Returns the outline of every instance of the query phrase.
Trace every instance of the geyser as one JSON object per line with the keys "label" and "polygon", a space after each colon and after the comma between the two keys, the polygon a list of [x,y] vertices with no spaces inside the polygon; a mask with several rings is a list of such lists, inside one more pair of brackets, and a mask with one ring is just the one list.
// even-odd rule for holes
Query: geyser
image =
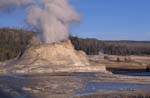
{"label": "geyser", "polygon": [[106,72],[106,70],[105,66],[99,65],[91,65],[85,53],[81,51],[76,51],[73,46],[69,40],[58,42],[53,43],[49,44],[41,44],[37,38],[33,38],[31,41],[31,42],[25,51],[23,55],[20,56],[20,54],[17,58],[1,63],[0,64],[0,72],[3,73],[25,74],[40,74],[58,72]]}
{"label": "geyser", "polygon": [[[20,7],[24,9],[25,10],[27,15],[25,21],[26,23],[40,33],[38,35],[42,42],[49,43],[61,41],[67,39],[69,34],[68,27],[69,29],[69,25],[75,22],[80,20],[80,16],[79,15],[74,9],[70,4],[69,6],[68,0],[0,0],[0,10],[6,10],[8,9],[12,11],[15,9],[20,8]],[[14,9],[11,9],[12,8]]]}
{"label": "geyser", "polygon": [[85,53],[81,51],[76,51],[71,43],[72,42],[65,40],[67,39],[69,34],[68,32],[69,25],[75,22],[80,20],[80,16],[78,14],[73,8],[74,7],[70,6],[67,0],[0,0],[0,10],[5,10],[9,9],[13,12],[14,8],[19,8],[21,7],[26,11],[27,15],[26,20],[25,22],[30,26],[37,30],[39,33],[38,35],[41,40],[48,44],[41,44],[41,43],[36,37],[32,39],[32,40],[29,46],[26,50],[22,56],[22,53],[14,60],[7,61],[1,64],[0,68],[0,72],[7,73],[21,73],[25,74],[34,73],[40,73],[61,72],[82,72],[101,71],[105,72],[105,66],[91,66]]}

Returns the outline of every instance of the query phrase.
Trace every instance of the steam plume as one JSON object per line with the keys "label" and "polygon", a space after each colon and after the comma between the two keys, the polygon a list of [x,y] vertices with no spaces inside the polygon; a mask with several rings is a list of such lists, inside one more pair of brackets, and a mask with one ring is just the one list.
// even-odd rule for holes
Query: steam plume
{"label": "steam plume", "polygon": [[80,19],[79,15],[78,14],[70,4],[69,6],[68,0],[0,0],[0,10],[4,9],[8,9],[12,7],[20,7],[24,6],[24,10],[25,9],[27,13],[26,22],[27,23],[31,26],[33,26],[36,30],[40,32],[39,37],[40,35],[41,40],[46,43],[49,43],[63,40],[68,38],[69,33],[68,29],[70,24],[76,21],[79,21]]}

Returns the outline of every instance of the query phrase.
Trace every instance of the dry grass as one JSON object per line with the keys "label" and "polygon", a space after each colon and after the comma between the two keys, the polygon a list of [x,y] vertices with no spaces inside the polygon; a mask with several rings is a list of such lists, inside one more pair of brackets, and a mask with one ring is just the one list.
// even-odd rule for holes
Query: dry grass
{"label": "dry grass", "polygon": [[150,92],[149,94],[150,91],[104,91],[102,92],[98,92],[94,94],[80,95],[82,96],[74,97],[77,98],[150,98]]}
{"label": "dry grass", "polygon": [[97,63],[98,65],[98,63],[103,64],[108,68],[112,68],[125,69],[146,69],[147,67],[150,63],[150,56],[121,56],[107,55],[107,60],[106,58],[105,60],[106,56],[89,56],[89,61],[90,59],[91,64]]}

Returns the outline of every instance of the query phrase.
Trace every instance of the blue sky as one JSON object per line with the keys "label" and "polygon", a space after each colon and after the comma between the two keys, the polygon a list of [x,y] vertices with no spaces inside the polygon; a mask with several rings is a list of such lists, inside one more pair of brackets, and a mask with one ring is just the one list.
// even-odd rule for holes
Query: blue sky
{"label": "blue sky", "polygon": [[[70,2],[77,10],[81,14],[82,18],[81,22],[73,27],[71,30],[71,33],[76,36],[97,38],[103,40],[149,40],[150,42],[150,0],[69,0]],[[23,21],[25,16],[25,14],[23,14],[21,9],[10,13],[6,13],[0,12],[0,26],[2,27],[7,26],[11,26],[24,27]]]}

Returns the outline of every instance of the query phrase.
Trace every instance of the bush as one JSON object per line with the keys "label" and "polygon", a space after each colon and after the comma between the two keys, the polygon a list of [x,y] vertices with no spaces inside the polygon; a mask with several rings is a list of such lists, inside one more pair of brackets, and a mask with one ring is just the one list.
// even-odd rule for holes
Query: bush
{"label": "bush", "polygon": [[120,58],[118,57],[117,56],[116,62],[121,62]]}
{"label": "bush", "polygon": [[106,60],[109,60],[109,57],[108,56],[104,56],[105,61]]}
{"label": "bush", "polygon": [[131,62],[132,61],[130,57],[125,57],[124,60],[126,62]]}
{"label": "bush", "polygon": [[146,70],[146,71],[150,72],[150,64],[148,64]]}

